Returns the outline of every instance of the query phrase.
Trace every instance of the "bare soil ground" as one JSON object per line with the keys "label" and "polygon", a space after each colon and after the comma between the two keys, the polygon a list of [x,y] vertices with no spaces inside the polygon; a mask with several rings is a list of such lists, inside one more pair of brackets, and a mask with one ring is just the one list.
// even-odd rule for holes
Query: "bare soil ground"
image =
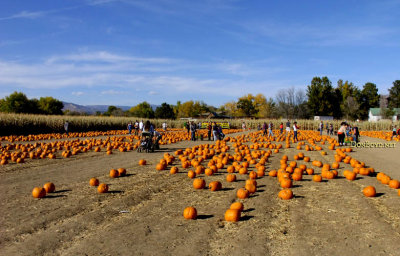
{"label": "bare soil ground", "polygon": [[[211,177],[201,175],[208,183],[215,180],[222,181],[224,190],[215,192],[193,189],[191,180],[179,165],[179,174],[170,175],[168,171],[155,171],[155,165],[166,151],[172,154],[176,150],[207,142],[194,142],[186,141],[166,146],[156,153],[118,152],[111,155],[92,152],[65,159],[28,160],[25,164],[11,164],[0,167],[0,255],[375,255],[400,255],[400,198],[395,190],[379,183],[375,177],[360,176],[356,181],[351,182],[344,179],[342,173],[344,169],[351,169],[350,165],[341,163],[338,179],[317,183],[311,181],[311,176],[304,175],[304,181],[294,182],[295,199],[284,201],[277,197],[280,188],[276,178],[266,176],[257,180],[259,190],[248,199],[242,201],[246,207],[240,222],[228,223],[223,220],[225,211],[236,198],[236,190],[243,186],[247,176],[237,174],[239,180],[233,184],[225,181],[226,168]],[[396,179],[400,179],[400,142],[395,149],[356,149],[352,156]],[[34,199],[31,195],[32,188],[50,181],[56,185],[57,192],[42,199]],[[299,151],[291,147],[271,156],[266,171],[279,168],[279,160],[285,153],[291,161]],[[98,194],[95,187],[90,187],[88,182],[91,177],[98,177],[100,181],[110,185],[110,193]],[[317,151],[309,152],[300,150],[312,159],[330,163],[334,161],[334,152],[327,149],[328,155],[323,156]],[[199,216],[197,220],[191,221],[185,220],[182,215],[183,209],[189,205],[197,208]],[[127,177],[113,179],[108,176],[110,168],[127,168]],[[375,186],[379,195],[375,198],[365,198],[361,191],[367,185]],[[138,160],[147,159],[148,165],[139,167]],[[372,142],[379,139],[363,138]]]}

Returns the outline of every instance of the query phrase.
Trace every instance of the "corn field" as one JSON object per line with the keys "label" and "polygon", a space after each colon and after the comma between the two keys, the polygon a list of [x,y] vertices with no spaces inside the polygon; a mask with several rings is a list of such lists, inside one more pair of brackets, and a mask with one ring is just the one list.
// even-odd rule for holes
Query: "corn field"
{"label": "corn field", "polygon": [[[19,114],[0,113],[0,136],[37,134],[48,133],[59,133],[64,131],[63,126],[66,120],[69,122],[69,131],[74,132],[98,131],[117,130],[126,129],[128,123],[142,120],[142,118],[126,117],[83,116],[51,116],[41,115]],[[272,122],[275,128],[278,129],[281,122],[285,125],[287,120],[261,119],[256,120],[240,119],[220,120],[212,119],[211,121],[216,121],[229,122],[232,128],[241,128],[244,121],[247,128],[256,129],[265,122]],[[356,124],[361,130],[368,131],[388,131],[392,129],[392,125],[400,126],[400,121],[394,123],[390,121],[380,121],[378,122],[360,122]],[[169,128],[183,128],[185,120],[174,120],[152,119],[151,121],[156,127],[160,128],[162,123],[166,122]],[[299,127],[304,130],[317,130],[320,121],[308,120],[296,120]],[[331,123],[336,131],[343,120],[335,120],[333,121],[324,121],[324,128],[326,131],[326,124]],[[208,120],[193,119],[197,122],[209,121]],[[354,125],[357,123],[353,122],[350,124]]]}

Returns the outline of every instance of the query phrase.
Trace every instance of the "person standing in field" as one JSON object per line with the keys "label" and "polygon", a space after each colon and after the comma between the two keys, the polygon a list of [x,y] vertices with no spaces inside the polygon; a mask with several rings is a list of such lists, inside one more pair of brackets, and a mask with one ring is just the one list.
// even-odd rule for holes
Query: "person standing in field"
{"label": "person standing in field", "polygon": [[135,134],[136,135],[140,134],[139,133],[139,122],[136,120],[134,124]]}
{"label": "person standing in field", "polygon": [[64,129],[68,137],[69,133],[69,123],[67,120],[64,124]]}
{"label": "person standing in field", "polygon": [[242,124],[243,133],[245,130],[246,132],[246,125],[244,121]]}
{"label": "person standing in field", "polygon": [[139,123],[139,132],[141,133],[142,132],[144,127],[143,121],[142,119]]}
{"label": "person standing in field", "polygon": [[340,146],[344,145],[344,141],[346,133],[346,128],[347,124],[344,122],[342,122],[340,127],[337,133],[338,134],[338,138],[339,144]]}
{"label": "person standing in field", "polygon": [[272,139],[274,137],[273,130],[273,125],[271,121],[268,126],[268,130],[269,134],[268,132],[268,139],[271,135]]}
{"label": "person standing in field", "polygon": [[330,135],[333,135],[333,127],[332,122],[329,126]]}
{"label": "person standing in field", "polygon": [[212,128],[211,122],[209,122],[207,127],[208,131],[208,140],[210,141],[211,140],[211,136]]}
{"label": "person standing in field", "polygon": [[294,141],[297,142],[298,140],[297,136],[299,127],[297,126],[297,122],[295,121],[293,126],[294,136]]}
{"label": "person standing in field", "polygon": [[195,141],[196,139],[195,134],[196,136],[196,129],[197,131],[196,127],[197,127],[195,123],[194,122],[190,122],[190,126],[191,138],[192,141]]}
{"label": "person standing in field", "polygon": [[218,131],[218,127],[216,123],[217,122],[214,122],[212,127],[213,137],[214,141],[215,141],[219,140]]}
{"label": "person standing in field", "polygon": [[323,126],[323,121],[321,121],[319,125],[319,129],[318,129],[320,133],[320,136],[322,136],[323,130],[324,124]]}
{"label": "person standing in field", "polygon": [[290,133],[290,122],[291,121],[287,120],[286,125],[286,131],[289,135]]}
{"label": "person standing in field", "polygon": [[129,122],[127,126],[128,131],[129,135],[131,135],[132,127],[132,122]]}
{"label": "person standing in field", "polygon": [[357,144],[359,141],[359,136],[360,136],[358,127],[356,126],[355,125],[352,129],[352,135],[353,139]]}
{"label": "person standing in field", "polygon": [[281,122],[279,129],[280,127],[280,134],[284,133],[283,132],[283,123]]}
{"label": "person standing in field", "polygon": [[397,129],[395,125],[394,125],[392,130],[392,134],[391,139],[394,139],[392,138],[397,136]]}
{"label": "person standing in field", "polygon": [[162,127],[162,128],[165,132],[167,128],[167,123],[165,122],[163,122]]}
{"label": "person standing in field", "polygon": [[266,122],[264,122],[262,128],[263,132],[263,136],[267,135],[267,126]]}
{"label": "person standing in field", "polygon": [[297,126],[297,122],[295,121],[293,125],[294,137],[294,141],[297,142],[298,140],[298,136],[297,138],[298,134],[299,127]]}

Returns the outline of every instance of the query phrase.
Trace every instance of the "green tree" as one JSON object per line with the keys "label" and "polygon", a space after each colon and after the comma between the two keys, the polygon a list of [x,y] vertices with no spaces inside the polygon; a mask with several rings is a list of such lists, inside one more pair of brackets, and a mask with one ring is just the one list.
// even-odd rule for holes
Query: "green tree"
{"label": "green tree", "polygon": [[389,90],[388,107],[391,108],[400,108],[400,80],[397,80],[393,82],[393,85]]}
{"label": "green tree", "polygon": [[49,115],[61,115],[63,114],[62,110],[64,106],[62,102],[52,97],[41,97],[38,102],[38,107],[41,113]]}
{"label": "green tree", "polygon": [[375,108],[379,107],[379,97],[378,90],[375,84],[373,83],[367,82],[363,87],[359,96],[358,103],[359,101],[360,108],[359,106],[360,111],[360,115],[361,119],[365,119],[368,117],[369,109],[371,108]]}
{"label": "green tree", "polygon": [[255,107],[253,104],[252,100],[248,98],[242,97],[244,98],[240,98],[237,103],[237,109],[239,109],[245,116],[249,117],[255,115],[257,112]]}
{"label": "green tree", "polygon": [[307,94],[308,100],[307,102],[311,115],[324,116],[338,116],[337,108],[333,105],[340,105],[340,100],[338,96],[341,96],[338,92],[334,90],[328,77],[314,77],[311,82],[311,83],[307,88]]}
{"label": "green tree", "polygon": [[116,106],[110,105],[107,110],[107,111],[102,114],[105,116],[111,116],[112,112],[117,110],[118,108]]}
{"label": "green tree", "polygon": [[[340,92],[341,96],[340,108],[342,113],[347,119],[351,118],[352,119],[357,119],[358,114],[358,105],[357,98],[358,100],[360,94],[360,90],[351,82],[347,81],[347,79],[344,83],[343,80],[339,79],[337,84],[338,84],[337,88]],[[357,106],[356,110],[352,107]]]}
{"label": "green tree", "polygon": [[24,93],[20,92],[15,92],[7,96],[6,96],[4,100],[1,101],[0,110],[1,112],[16,113],[35,113],[38,111],[37,106],[33,105],[34,101],[31,102]]}
{"label": "green tree", "polygon": [[145,101],[141,103],[130,109],[130,113],[131,112],[133,116],[144,118],[154,118],[154,112],[150,104]]}
{"label": "green tree", "polygon": [[174,119],[175,117],[174,109],[168,104],[164,102],[164,103],[161,104],[161,106],[156,108],[155,113],[155,117],[157,118],[170,119]]}

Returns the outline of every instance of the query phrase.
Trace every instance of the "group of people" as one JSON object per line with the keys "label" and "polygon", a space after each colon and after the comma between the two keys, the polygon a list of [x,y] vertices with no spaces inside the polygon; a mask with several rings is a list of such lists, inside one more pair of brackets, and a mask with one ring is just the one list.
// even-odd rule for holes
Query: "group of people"
{"label": "group of people", "polygon": [[[274,126],[272,122],[269,122],[268,125],[265,121],[262,126],[260,125],[258,125],[258,130],[262,130],[263,131],[263,135],[268,137],[268,138],[272,137],[270,138],[274,137],[274,133],[273,132]],[[299,127],[296,121],[295,121],[292,126],[293,130],[294,140],[297,141],[298,141],[298,136],[297,138]],[[291,123],[289,119],[288,121],[287,119],[285,133],[286,131],[289,135],[291,131]],[[282,121],[279,126],[280,135],[281,134],[283,134],[284,130],[284,124]]]}
{"label": "group of people", "polygon": [[352,137],[353,141],[358,142],[359,142],[359,139],[360,135],[359,130],[357,126],[353,126],[353,127],[349,124],[345,122],[342,122],[337,132],[339,145],[342,146],[346,145],[345,143],[345,139],[348,138]]}
{"label": "group of people", "polygon": [[[334,127],[333,129],[333,124],[331,123],[332,124],[327,125],[329,124],[326,124],[326,129],[327,135],[333,135]],[[322,136],[324,128],[324,126],[323,121],[321,121],[318,127],[318,131],[319,131],[321,136]]]}

